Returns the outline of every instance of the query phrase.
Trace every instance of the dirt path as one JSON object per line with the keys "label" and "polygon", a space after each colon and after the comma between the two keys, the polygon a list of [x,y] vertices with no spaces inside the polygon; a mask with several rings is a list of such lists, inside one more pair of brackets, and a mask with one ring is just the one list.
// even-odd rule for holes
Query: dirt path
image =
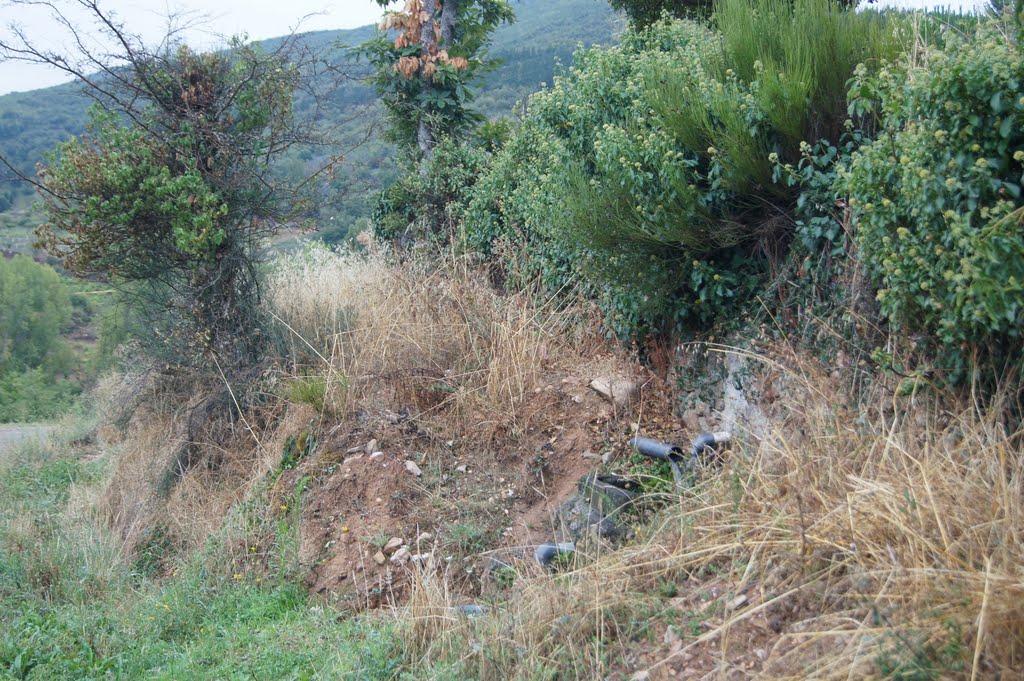
{"label": "dirt path", "polygon": [[0,456],[9,449],[29,439],[34,439],[45,441],[53,430],[53,426],[45,425],[0,425]]}

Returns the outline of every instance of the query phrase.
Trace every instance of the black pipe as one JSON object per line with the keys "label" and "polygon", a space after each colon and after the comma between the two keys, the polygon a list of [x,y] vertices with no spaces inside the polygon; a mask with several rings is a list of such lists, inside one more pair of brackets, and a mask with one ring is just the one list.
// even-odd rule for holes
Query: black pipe
{"label": "black pipe", "polygon": [[630,440],[630,445],[636,449],[642,454],[649,457],[669,461],[673,459],[681,459],[684,455],[683,449],[677,446],[660,442],[649,438],[637,436]]}
{"label": "black pipe", "polygon": [[[685,460],[684,450],[678,446],[660,442],[649,438],[636,436],[630,440],[630,445],[643,455],[668,462],[671,468],[675,482],[679,486],[684,485],[684,478],[679,463]],[[709,452],[716,453],[731,441],[731,434],[725,431],[712,433],[705,432],[693,440],[687,467],[694,472],[701,465],[701,456]]]}
{"label": "black pipe", "polygon": [[725,431],[710,433],[704,432],[692,441],[691,458],[698,460],[703,455],[707,453],[718,454],[720,449],[724,449],[731,441],[731,433]]}
{"label": "black pipe", "polygon": [[549,566],[552,561],[557,557],[570,555],[575,552],[575,546],[573,542],[559,543],[549,542],[538,546],[535,552],[534,556],[538,563],[544,566]]}

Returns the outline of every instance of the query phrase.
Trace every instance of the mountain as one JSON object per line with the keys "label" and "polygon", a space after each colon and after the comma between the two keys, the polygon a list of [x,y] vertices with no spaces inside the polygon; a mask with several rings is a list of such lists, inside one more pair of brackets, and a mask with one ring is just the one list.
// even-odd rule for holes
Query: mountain
{"label": "mountain", "polygon": [[[475,107],[491,119],[510,114],[514,105],[553,77],[559,63],[568,65],[577,46],[610,43],[622,23],[604,0],[521,0],[513,3],[518,18],[514,24],[497,29],[488,54],[504,62],[480,83]],[[0,152],[23,172],[30,172],[59,141],[84,131],[90,101],[75,83],[0,97]],[[319,217],[327,240],[338,240],[368,213],[373,194],[393,179],[399,172],[392,149],[372,132],[369,141],[349,153]],[[333,120],[323,121],[334,126],[363,110],[366,114],[340,127],[344,136],[362,137],[374,123],[380,124],[373,89],[360,82],[348,83],[332,97]],[[24,229],[31,221],[24,208],[31,189],[19,183],[0,183],[0,231],[15,223]],[[311,47],[337,47],[338,62],[344,60],[344,47],[361,44],[373,36],[373,26],[348,30],[312,32],[301,36]],[[285,172],[299,172],[314,159],[296,153],[282,160]],[[264,42],[273,45],[275,38]]]}

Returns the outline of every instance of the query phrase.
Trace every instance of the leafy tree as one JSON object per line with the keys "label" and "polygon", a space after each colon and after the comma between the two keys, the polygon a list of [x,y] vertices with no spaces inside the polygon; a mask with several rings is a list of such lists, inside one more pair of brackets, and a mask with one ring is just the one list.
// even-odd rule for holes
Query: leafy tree
{"label": "leafy tree", "polygon": [[[149,49],[92,0],[78,0],[97,22],[100,37],[118,46],[116,58],[84,46],[75,56],[52,53],[18,33],[18,44],[0,44],[0,54],[57,67],[80,79],[95,103],[88,132],[57,147],[36,182],[48,220],[37,232],[41,246],[61,257],[67,269],[77,275],[102,277],[119,285],[152,332],[146,345],[171,362],[200,366],[212,356],[224,369],[249,367],[264,348],[260,331],[258,267],[265,240],[307,208],[305,185],[289,185],[274,178],[270,165],[279,154],[298,143],[319,141],[310,128],[296,124],[292,112],[293,95],[309,73],[307,55],[295,54],[293,40],[285,39],[271,54],[237,40],[229,51],[202,55],[176,43],[173,32],[159,49]],[[78,46],[91,45],[56,4],[49,5],[58,21],[76,37]]]}
{"label": "leafy tree", "polygon": [[624,11],[632,24],[639,28],[646,28],[660,19],[665,14],[680,18],[692,10],[708,8],[712,0],[609,0],[611,6],[618,11]]}
{"label": "leafy tree", "polygon": [[[391,140],[426,161],[439,139],[457,135],[482,119],[468,107],[473,95],[469,85],[480,75],[495,66],[495,62],[486,58],[484,50],[494,29],[501,24],[513,22],[514,15],[508,3],[501,0],[408,0],[402,10],[387,12],[379,27],[379,36],[359,48],[358,53],[367,57],[374,68],[373,82],[382,98],[388,114]],[[377,0],[378,4],[387,9],[395,0]]]}
{"label": "leafy tree", "polygon": [[60,355],[64,344],[62,334],[71,323],[72,312],[69,294],[60,276],[52,268],[37,263],[27,256],[16,256],[10,260],[0,259],[0,374],[25,371],[49,364],[49,360]]}

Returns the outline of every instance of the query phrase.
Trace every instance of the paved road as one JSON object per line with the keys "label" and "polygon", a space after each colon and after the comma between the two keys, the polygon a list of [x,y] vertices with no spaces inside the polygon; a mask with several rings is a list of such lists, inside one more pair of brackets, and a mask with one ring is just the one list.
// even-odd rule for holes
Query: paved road
{"label": "paved road", "polygon": [[0,425],[0,453],[28,439],[36,439],[45,441],[53,430],[53,426],[41,425]]}

